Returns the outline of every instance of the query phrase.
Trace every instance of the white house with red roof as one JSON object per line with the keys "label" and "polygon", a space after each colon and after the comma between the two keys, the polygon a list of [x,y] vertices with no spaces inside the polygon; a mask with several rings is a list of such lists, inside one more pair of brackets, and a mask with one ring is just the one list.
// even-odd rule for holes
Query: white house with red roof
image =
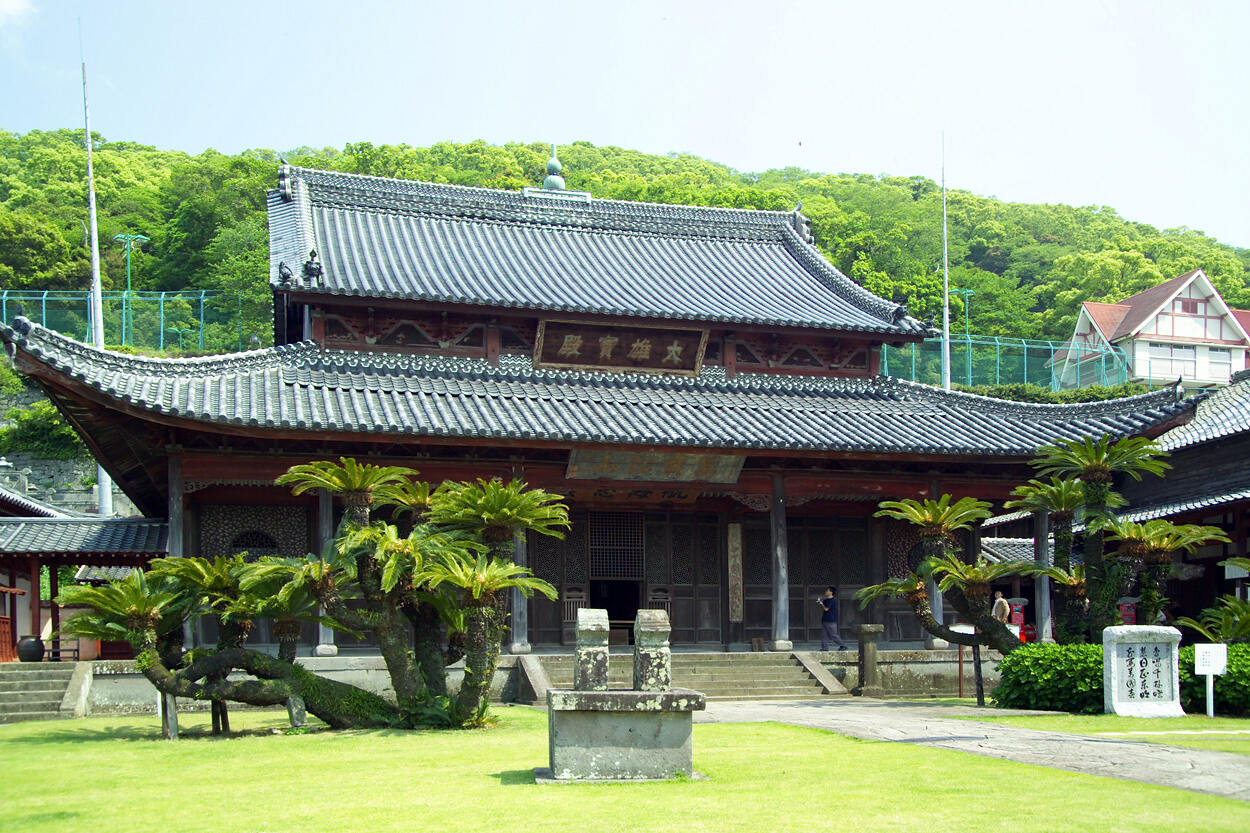
{"label": "white house with red roof", "polygon": [[1155,386],[1173,383],[1179,378],[1187,389],[1228,385],[1231,374],[1250,366],[1250,311],[1230,309],[1201,269],[1196,269],[1113,304],[1084,301],[1072,336],[1064,352],[1060,381],[1063,388],[1074,388],[1102,382],[1101,364],[1109,347],[1121,353],[1128,369],[1129,381]]}

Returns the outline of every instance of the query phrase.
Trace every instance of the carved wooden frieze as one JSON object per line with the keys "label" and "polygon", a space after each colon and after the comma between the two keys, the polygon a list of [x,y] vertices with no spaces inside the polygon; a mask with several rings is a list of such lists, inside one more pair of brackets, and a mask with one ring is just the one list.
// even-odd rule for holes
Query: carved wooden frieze
{"label": "carved wooden frieze", "polygon": [[705,329],[683,329],[642,326],[621,326],[550,320],[539,322],[534,354],[534,366],[547,368],[610,371],[637,371],[695,376],[701,368],[709,331]]}
{"label": "carved wooden frieze", "polygon": [[683,453],[603,451],[596,450],[574,449],[570,454],[565,477],[571,479],[616,480],[670,483],[683,482],[736,483],[746,457],[738,455]]}

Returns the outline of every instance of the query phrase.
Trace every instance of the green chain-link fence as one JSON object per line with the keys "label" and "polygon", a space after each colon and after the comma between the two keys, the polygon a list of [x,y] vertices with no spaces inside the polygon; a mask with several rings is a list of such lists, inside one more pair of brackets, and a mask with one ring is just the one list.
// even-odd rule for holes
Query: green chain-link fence
{"label": "green chain-link fence", "polygon": [[[271,320],[271,311],[247,309],[248,301],[243,295],[203,290],[174,292],[112,291],[102,293],[103,318],[106,345],[134,347],[144,351],[227,352],[249,349],[256,344],[271,343],[271,331],[255,322]],[[62,334],[90,343],[90,293],[83,291],[34,291],[0,290],[0,319],[9,322],[18,315],[19,307],[27,318]]]}
{"label": "green chain-link fence", "polygon": [[[1129,381],[1129,372],[1123,353],[1114,349],[1075,347],[1068,343],[961,334],[952,334],[950,352],[951,382],[962,385],[1003,385],[1025,383],[1055,390],[1093,385],[1116,385]],[[901,347],[882,346],[882,373],[932,385],[941,385],[941,338]]]}

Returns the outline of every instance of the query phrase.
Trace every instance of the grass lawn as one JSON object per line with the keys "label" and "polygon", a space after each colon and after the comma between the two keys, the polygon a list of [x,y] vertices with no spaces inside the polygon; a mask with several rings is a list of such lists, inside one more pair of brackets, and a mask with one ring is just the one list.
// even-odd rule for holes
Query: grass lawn
{"label": "grass lawn", "polygon": [[698,725],[694,731],[694,765],[708,780],[639,784],[533,785],[532,768],[547,763],[546,715],[518,706],[497,710],[502,723],[490,730],[461,732],[325,731],[289,736],[268,732],[284,723],[281,713],[237,713],[231,719],[242,735],[216,740],[206,733],[207,716],[183,716],[184,736],[179,742],[162,742],[154,716],[106,718],[0,725],[0,827],[7,831],[161,832],[316,831],[573,831],[607,833],[655,828],[664,831],[808,831],[832,824],[865,833],[923,830],[927,833],[958,833],[985,828],[988,820],[1009,820],[1012,833],[1250,831],[1250,803],[910,745],[861,741],[822,731],[770,724]]}
{"label": "grass lawn", "polygon": [[1114,715],[1082,715],[1060,714],[1010,716],[995,714],[994,709],[988,708],[976,716],[962,718],[1028,728],[1087,735],[1107,735],[1133,740],[1250,755],[1250,719],[1225,717],[1208,718],[1203,715],[1188,715],[1178,718],[1137,718]]}

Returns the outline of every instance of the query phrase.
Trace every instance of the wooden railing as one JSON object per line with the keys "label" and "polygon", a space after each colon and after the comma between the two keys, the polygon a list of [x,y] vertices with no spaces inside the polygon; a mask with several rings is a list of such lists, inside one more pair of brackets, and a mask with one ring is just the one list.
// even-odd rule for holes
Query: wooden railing
{"label": "wooden railing", "polygon": [[16,661],[17,657],[14,645],[12,622],[9,616],[0,616],[0,662],[9,662]]}

